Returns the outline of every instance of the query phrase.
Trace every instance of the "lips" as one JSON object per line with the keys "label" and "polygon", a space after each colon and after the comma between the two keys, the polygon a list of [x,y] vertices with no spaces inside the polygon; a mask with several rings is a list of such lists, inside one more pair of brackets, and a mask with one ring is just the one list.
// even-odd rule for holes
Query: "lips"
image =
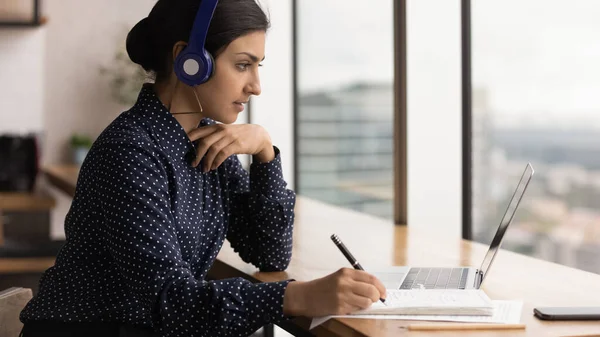
{"label": "lips", "polygon": [[244,103],[236,102],[232,103],[237,107],[238,111],[240,112],[244,110]]}

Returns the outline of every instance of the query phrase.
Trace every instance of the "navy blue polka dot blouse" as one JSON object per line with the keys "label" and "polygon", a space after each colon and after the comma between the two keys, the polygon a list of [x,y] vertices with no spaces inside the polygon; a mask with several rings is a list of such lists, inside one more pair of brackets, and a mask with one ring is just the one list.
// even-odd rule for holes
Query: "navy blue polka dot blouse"
{"label": "navy blue polka dot blouse", "polygon": [[[241,278],[212,281],[204,280],[226,238],[243,260],[256,266],[263,271],[281,271],[287,267],[291,258],[295,194],[287,188],[282,176],[279,150],[275,147],[276,159],[267,163],[252,163],[248,174],[236,156],[231,156],[217,170],[202,173],[202,164],[196,168],[190,165],[195,155],[195,148],[182,127],[161,103],[151,87],[147,85],[142,90],[134,107],[121,115],[99,136],[81,168],[75,196],[65,221],[66,243],[58,255],[55,265],[47,270],[41,278],[39,292],[21,313],[21,321],[100,322],[117,322],[152,328],[163,336],[195,336],[248,335],[266,324],[283,320],[283,297],[288,281],[253,284]],[[215,124],[210,119],[204,119],[200,125]]]}

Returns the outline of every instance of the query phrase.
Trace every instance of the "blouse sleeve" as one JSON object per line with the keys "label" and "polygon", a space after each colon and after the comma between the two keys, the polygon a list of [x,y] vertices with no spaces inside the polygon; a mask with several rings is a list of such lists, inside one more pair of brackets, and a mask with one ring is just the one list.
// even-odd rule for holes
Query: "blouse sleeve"
{"label": "blouse sleeve", "polygon": [[292,240],[294,217],[295,193],[286,188],[287,184],[283,178],[279,149],[274,146],[275,158],[271,162],[263,163],[251,163],[250,174],[243,168],[237,156],[231,156],[226,162],[228,184],[229,224],[227,238],[243,260],[253,264],[263,271],[281,271],[286,269],[290,262],[292,253]]}

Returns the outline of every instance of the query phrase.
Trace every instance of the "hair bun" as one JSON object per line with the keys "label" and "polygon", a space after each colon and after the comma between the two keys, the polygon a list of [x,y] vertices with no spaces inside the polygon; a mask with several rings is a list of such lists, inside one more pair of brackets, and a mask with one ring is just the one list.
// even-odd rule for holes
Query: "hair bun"
{"label": "hair bun", "polygon": [[129,32],[126,39],[126,49],[130,58],[133,62],[142,66],[145,70],[149,71],[153,69],[154,67],[152,56],[151,40],[149,23],[148,18],[144,18],[137,23]]}

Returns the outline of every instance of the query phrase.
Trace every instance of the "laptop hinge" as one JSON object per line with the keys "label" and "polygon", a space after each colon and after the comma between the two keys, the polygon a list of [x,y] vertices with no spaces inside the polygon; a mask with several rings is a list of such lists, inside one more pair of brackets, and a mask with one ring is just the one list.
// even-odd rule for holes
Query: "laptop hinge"
{"label": "laptop hinge", "polygon": [[481,270],[477,269],[476,272],[476,276],[474,280],[474,286],[475,289],[479,289],[482,283],[483,279],[483,273]]}

